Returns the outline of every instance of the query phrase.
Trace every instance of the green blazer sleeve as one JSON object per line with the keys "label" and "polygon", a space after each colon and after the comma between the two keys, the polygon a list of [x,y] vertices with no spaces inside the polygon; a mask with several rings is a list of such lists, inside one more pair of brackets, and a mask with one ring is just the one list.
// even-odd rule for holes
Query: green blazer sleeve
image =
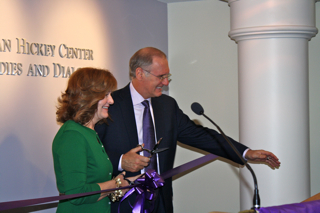
{"label": "green blazer sleeve", "polygon": [[[87,161],[91,154],[89,151],[88,143],[83,135],[82,135],[77,131],[68,130],[63,133],[60,137],[58,143],[55,143],[53,149],[55,165],[56,166],[55,170],[57,178],[57,183],[60,193],[71,194],[83,193],[87,192],[98,191],[101,189],[97,183],[88,183],[87,176]],[[75,199],[70,200],[71,203],[78,205],[85,203],[96,203],[101,194],[94,194],[96,195],[87,196]]]}

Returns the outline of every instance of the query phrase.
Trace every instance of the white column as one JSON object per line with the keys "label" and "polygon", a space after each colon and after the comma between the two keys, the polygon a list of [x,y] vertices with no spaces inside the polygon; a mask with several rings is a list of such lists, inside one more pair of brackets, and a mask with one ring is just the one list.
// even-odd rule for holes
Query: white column
{"label": "white column", "polygon": [[[315,0],[228,0],[231,11],[231,30],[228,35],[238,44],[239,100],[240,130],[240,141],[253,149],[264,149],[272,152],[278,156],[282,164],[279,169],[272,170],[266,165],[250,164],[257,176],[262,207],[300,202],[310,196],[309,133],[308,66],[308,42],[317,32],[315,25]],[[241,210],[250,209],[252,205],[253,191],[253,179],[247,168],[240,169],[241,179],[240,190]]]}

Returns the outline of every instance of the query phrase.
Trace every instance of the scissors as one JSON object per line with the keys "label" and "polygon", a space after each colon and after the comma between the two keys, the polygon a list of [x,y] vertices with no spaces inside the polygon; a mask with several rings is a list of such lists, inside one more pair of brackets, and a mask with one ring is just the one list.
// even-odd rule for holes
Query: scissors
{"label": "scissors", "polygon": [[161,152],[166,150],[169,149],[168,147],[159,149],[157,149],[160,143],[163,138],[160,138],[156,144],[155,145],[153,149],[151,150],[145,148],[141,145],[139,145],[142,149],[142,151],[145,151],[151,154],[149,157],[150,159],[153,155],[153,154]]}

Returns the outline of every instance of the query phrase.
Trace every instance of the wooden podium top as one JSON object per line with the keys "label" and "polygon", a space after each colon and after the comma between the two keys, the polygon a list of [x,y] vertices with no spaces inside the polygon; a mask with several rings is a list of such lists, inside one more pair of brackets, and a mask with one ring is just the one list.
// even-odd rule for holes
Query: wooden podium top
{"label": "wooden podium top", "polygon": [[[316,200],[320,200],[320,193],[317,194],[301,202],[307,202]],[[248,210],[239,212],[240,213],[253,213],[256,211],[252,210]],[[209,212],[212,213],[226,213],[228,212],[213,211],[214,212]]]}
{"label": "wooden podium top", "polygon": [[307,202],[316,200],[320,200],[320,193],[317,194],[301,202]]}

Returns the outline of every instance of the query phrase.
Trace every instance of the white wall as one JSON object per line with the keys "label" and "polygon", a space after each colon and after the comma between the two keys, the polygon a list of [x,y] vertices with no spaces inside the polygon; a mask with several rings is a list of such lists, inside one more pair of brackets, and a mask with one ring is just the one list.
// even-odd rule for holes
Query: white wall
{"label": "white wall", "polygon": [[[67,79],[63,78],[53,78],[53,63],[75,67],[92,66],[110,69],[118,80],[119,88],[129,83],[128,70],[128,60],[137,49],[146,46],[154,46],[169,53],[169,61],[173,79],[170,85],[170,94],[176,98],[181,108],[193,119],[198,119],[204,126],[213,127],[205,119],[194,114],[190,109],[191,102],[198,101],[204,106],[206,114],[216,121],[225,132],[236,140],[238,139],[237,48],[235,43],[228,38],[230,16],[228,5],[221,1],[211,0],[168,4],[168,30],[167,23],[166,4],[155,1],[145,0],[128,1],[124,0],[90,0],[51,1],[21,0],[1,0],[0,5],[0,44],[3,49],[2,39],[10,39],[12,43],[12,52],[0,52],[0,62],[14,62],[23,64],[23,72],[20,76],[0,75],[0,202],[57,195],[52,161],[51,148],[52,139],[59,127],[55,121],[55,109],[56,99],[65,88]],[[215,210],[236,212],[240,209],[238,169],[234,166],[220,161],[216,161],[177,179],[174,182],[174,204],[175,212],[207,212]],[[310,41],[310,124],[311,146],[311,195],[320,192],[319,138],[320,106],[319,88],[320,70],[320,40],[319,35]],[[87,48],[94,50],[94,61],[60,58],[57,52],[54,57],[22,55],[16,53],[16,38],[23,38],[30,42],[54,45],[58,46],[63,43],[71,47]],[[47,77],[26,77],[29,64],[49,65],[52,73]],[[187,148],[179,147],[175,164],[176,166],[201,156],[198,152],[191,151]],[[316,3],[316,17],[320,17],[320,4]],[[54,212],[53,208],[45,212]],[[316,25],[320,29],[320,21]]]}
{"label": "white wall", "polygon": [[[205,119],[194,114],[190,109],[192,102],[196,101],[202,104],[206,114],[214,120],[223,129],[225,133],[237,140],[239,128],[238,123],[238,93],[237,50],[236,43],[227,36],[230,29],[230,9],[226,2],[211,0],[202,1],[173,3],[168,4],[169,62],[173,76],[173,80],[170,85],[170,95],[176,98],[181,108],[193,119],[199,119],[204,126],[213,127]],[[216,161],[174,181],[174,205],[176,212],[198,212],[221,211],[236,212],[240,210],[239,186],[238,169],[225,163]],[[309,53],[310,61],[310,116],[311,190],[311,196],[320,192],[320,176],[319,153],[320,101],[319,93],[320,65],[319,61],[320,53],[320,41],[319,35],[311,40]],[[179,148],[177,152],[176,165],[202,155],[184,148]],[[316,16],[320,16],[319,2],[316,6]],[[320,29],[320,25],[318,21],[316,26]],[[256,175],[259,182],[259,174]],[[184,187],[188,184],[192,187]],[[268,169],[269,167],[261,165]]]}
{"label": "white wall", "polygon": [[[204,117],[200,117],[191,111],[190,106],[193,102],[200,102],[205,109],[205,114],[212,118],[224,131],[228,135],[237,140],[239,139],[238,130],[237,55],[237,45],[228,38],[229,26],[229,8],[227,4],[219,1],[201,1],[199,2],[174,3],[168,4],[169,62],[173,80],[170,84],[170,95],[174,97],[183,111],[193,119],[199,120],[204,126],[213,127]],[[200,212],[221,211],[237,212],[240,208],[239,193],[238,168],[222,161],[216,161],[174,181],[174,204],[175,212]],[[175,166],[193,159],[202,156],[202,154],[183,148],[178,148]]]}
{"label": "white wall", "polygon": [[[154,46],[167,52],[167,7],[165,3],[155,1],[143,0],[130,1],[124,0],[110,1],[90,0],[54,0],[1,0],[0,5],[0,27],[1,31],[0,40],[0,62],[7,62],[20,63],[22,75],[0,75],[0,202],[36,198],[59,195],[56,187],[51,150],[52,141],[59,127],[55,120],[55,109],[57,97],[66,89],[67,78],[53,78],[53,63],[58,63],[66,67],[73,67],[92,66],[110,69],[118,80],[118,86],[122,87],[129,82],[129,75],[128,62],[132,54],[139,49],[146,46]],[[22,54],[17,53],[17,38],[23,38],[30,43],[50,44],[56,46],[54,57]],[[86,60],[61,58],[58,53],[59,44],[65,44],[70,47],[92,49],[94,60]],[[47,65],[50,69],[50,73],[47,77],[35,76],[27,76],[29,64],[36,64]],[[4,48],[2,39],[11,40],[11,51],[3,52]],[[55,212],[55,209],[50,209],[45,212]]]}

